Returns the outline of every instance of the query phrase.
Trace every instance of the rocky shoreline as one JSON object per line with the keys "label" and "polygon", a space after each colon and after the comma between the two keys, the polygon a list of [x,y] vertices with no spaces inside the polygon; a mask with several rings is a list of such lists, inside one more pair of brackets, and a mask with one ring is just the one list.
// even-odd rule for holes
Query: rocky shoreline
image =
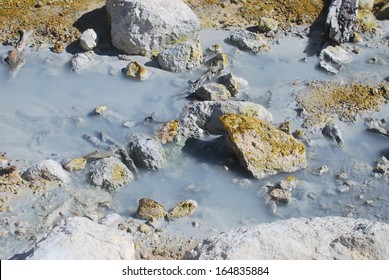
{"label": "rocky shoreline", "polygon": [[[234,164],[249,174],[251,180],[261,180],[282,173],[293,173],[307,168],[310,157],[307,148],[318,130],[326,137],[340,146],[345,145],[341,129],[334,123],[337,118],[347,123],[355,122],[358,113],[377,110],[389,100],[388,78],[367,79],[366,83],[340,83],[329,81],[307,81],[297,99],[298,114],[304,120],[300,128],[292,130],[290,121],[275,122],[272,113],[262,105],[241,98],[245,89],[251,86],[243,77],[239,77],[229,70],[229,57],[219,44],[203,50],[199,38],[199,31],[205,27],[228,27],[230,34],[226,41],[238,50],[255,54],[271,52],[274,45],[282,44],[282,39],[292,36],[310,37],[319,57],[318,67],[334,75],[341,73],[360,51],[358,44],[365,40],[368,47],[388,48],[387,1],[359,1],[359,11],[344,29],[340,14],[327,13],[322,1],[305,1],[305,15],[300,7],[289,6],[290,14],[281,10],[286,1],[270,1],[266,7],[259,1],[184,1],[168,1],[163,8],[158,1],[125,0],[120,6],[116,0],[86,2],[85,1],[20,1],[0,5],[0,11],[11,11],[15,18],[22,8],[37,13],[38,21],[13,23],[8,14],[0,14],[17,28],[34,29],[35,34],[27,46],[34,48],[49,48],[56,53],[67,52],[72,54],[69,70],[78,73],[86,72],[99,56],[106,53],[118,53],[117,59],[128,65],[122,69],[124,76],[135,82],[147,82],[153,73],[137,56],[148,57],[166,71],[181,73],[199,68],[206,69],[181,95],[189,99],[177,118],[161,122],[152,115],[142,122],[153,126],[154,134],[134,134],[128,142],[123,144],[104,131],[97,135],[84,134],[84,139],[96,148],[94,152],[60,162],[50,159],[37,162],[31,166],[24,166],[9,158],[4,150],[0,157],[0,218],[3,252],[0,257],[7,259],[253,259],[389,259],[388,225],[383,223],[350,218],[332,217],[286,220],[229,231],[213,238],[204,240],[172,236],[164,232],[165,224],[192,215],[201,205],[194,199],[184,200],[169,208],[149,198],[140,198],[135,217],[123,217],[111,211],[112,194],[135,180],[141,180],[145,170],[157,171],[162,169],[182,151],[189,139],[207,143],[218,136],[224,142],[219,147]],[[297,182],[294,176],[289,176],[275,184],[267,184],[260,189],[271,213],[277,214],[277,207],[289,204]],[[24,65],[23,48],[12,39],[15,29],[2,27],[1,40],[6,44],[15,44],[14,53],[6,58],[11,72],[15,73]],[[388,180],[389,164],[384,155],[373,168],[376,178]],[[385,121],[367,120],[368,128],[386,136]],[[345,176],[339,178],[343,183],[338,192],[347,192],[354,184]],[[90,116],[101,117],[110,109],[103,105],[90,112]],[[90,187],[76,190],[68,185],[74,180],[88,183]],[[39,12],[56,11],[62,19],[41,17]],[[373,57],[371,63],[388,63],[388,55]],[[278,251],[274,246],[279,239],[285,240]],[[316,171],[321,175],[327,172],[324,165]],[[286,242],[302,242],[290,249]],[[276,240],[267,238],[275,232],[280,233]],[[92,18],[101,15],[100,22],[92,24]],[[339,1],[326,1],[342,7]],[[357,1],[351,1],[356,12]],[[221,17],[214,16],[221,11],[225,11]],[[127,127],[134,127],[134,123],[128,122]],[[195,229],[198,222],[191,222]],[[367,199],[365,203],[374,203]]]}

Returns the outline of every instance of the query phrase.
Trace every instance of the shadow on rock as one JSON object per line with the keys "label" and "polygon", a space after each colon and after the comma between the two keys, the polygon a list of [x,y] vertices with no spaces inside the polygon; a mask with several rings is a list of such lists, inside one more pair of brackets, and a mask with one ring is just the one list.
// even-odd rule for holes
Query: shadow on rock
{"label": "shadow on rock", "polygon": [[187,140],[184,149],[183,147],[183,152],[188,154],[200,162],[227,168],[232,171],[242,176],[250,178],[253,175],[245,169],[239,164],[238,160],[233,153],[231,149],[223,136],[207,141],[191,138]]}
{"label": "shadow on rock", "polygon": [[[72,25],[76,28],[82,33],[88,29],[92,29],[96,32],[98,39],[98,44],[94,51],[99,54],[104,55],[111,55],[113,56],[123,52],[120,52],[113,47],[112,48],[111,39],[111,34],[110,32],[111,28],[105,6],[86,13],[82,16]],[[66,51],[73,54],[85,52],[81,47],[79,40],[73,42],[67,46]]]}
{"label": "shadow on rock", "polygon": [[308,35],[308,44],[304,51],[307,55],[308,56],[313,56],[317,55],[321,51],[322,47],[326,40],[325,35],[327,32],[327,30],[325,30],[325,24],[327,16],[329,4],[331,3],[331,0],[323,0],[323,8],[316,19],[309,28],[311,30],[310,31]]}

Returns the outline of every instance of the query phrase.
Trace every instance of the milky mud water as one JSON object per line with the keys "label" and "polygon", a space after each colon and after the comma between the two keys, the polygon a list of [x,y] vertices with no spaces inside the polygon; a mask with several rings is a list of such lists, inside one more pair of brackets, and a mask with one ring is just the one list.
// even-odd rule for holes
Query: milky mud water
{"label": "milky mud water", "polygon": [[[141,180],[135,180],[113,194],[113,204],[106,212],[115,212],[125,217],[134,217],[139,199],[146,197],[156,200],[169,209],[182,200],[193,199],[198,202],[198,209],[193,215],[167,222],[162,220],[159,225],[168,233],[201,238],[238,226],[269,222],[284,218],[341,215],[389,222],[389,202],[388,181],[373,172],[377,159],[389,149],[389,138],[366,131],[363,121],[364,117],[388,118],[389,107],[384,104],[378,112],[370,111],[358,116],[356,123],[347,123],[335,120],[342,132],[345,144],[342,148],[318,132],[312,133],[306,141],[308,162],[306,169],[290,174],[281,174],[262,180],[254,179],[239,168],[230,168],[231,157],[218,151],[218,142],[204,143],[193,141],[163,169],[158,171],[141,171]],[[68,63],[72,54],[65,53],[60,55],[44,50],[27,49],[25,53],[26,63],[14,78],[10,79],[6,65],[0,67],[0,149],[22,170],[43,159],[53,159],[59,162],[87,154],[97,148],[85,140],[83,134],[96,135],[103,131],[127,147],[129,137],[134,133],[152,133],[154,126],[143,121],[154,112],[157,121],[167,121],[177,118],[182,108],[189,102],[181,94],[188,86],[188,80],[194,80],[204,72],[205,68],[186,73],[170,73],[157,68],[154,63],[145,58],[135,57],[139,61],[145,63],[150,73],[150,79],[143,81],[136,81],[125,78],[121,73],[128,63],[113,56],[100,56],[93,53],[91,65],[78,73],[70,72]],[[274,124],[290,120],[293,130],[302,128],[303,119],[297,115],[296,96],[305,89],[304,83],[311,80],[332,81],[343,83],[359,82],[369,84],[376,84],[388,77],[389,53],[388,48],[377,47],[368,41],[357,46],[362,50],[337,76],[331,75],[318,68],[318,59],[316,55],[307,56],[308,40],[299,36],[289,36],[272,45],[270,53],[254,54],[237,49],[225,40],[230,32],[221,30],[205,30],[200,34],[204,49],[214,44],[221,44],[230,61],[229,71],[249,81],[249,88],[237,97],[262,104],[273,114]],[[299,182],[292,193],[292,202],[288,205],[279,205],[274,215],[265,203],[261,187],[269,182],[274,184],[292,174]],[[87,182],[75,177],[70,187],[73,192],[84,188],[94,188]],[[99,105],[107,106],[109,110],[99,117],[90,113]],[[329,172],[319,176],[314,171],[325,164]],[[372,57],[380,57],[380,63],[368,63]],[[5,55],[10,48],[0,48],[0,55]],[[126,127],[122,124],[129,120],[132,125]]]}

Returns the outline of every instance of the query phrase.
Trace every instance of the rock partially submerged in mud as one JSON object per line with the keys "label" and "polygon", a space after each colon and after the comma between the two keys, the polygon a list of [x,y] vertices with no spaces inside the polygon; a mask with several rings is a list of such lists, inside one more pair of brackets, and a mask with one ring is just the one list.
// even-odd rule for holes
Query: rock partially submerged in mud
{"label": "rock partially submerged in mud", "polygon": [[63,168],[61,164],[53,160],[44,160],[29,168],[22,174],[22,178],[26,180],[31,181],[42,179],[50,181],[54,181],[58,180],[64,183],[70,183],[70,177]]}
{"label": "rock partially submerged in mud", "polygon": [[90,64],[91,64],[91,60],[87,54],[83,53],[78,53],[74,55],[70,61],[70,67],[72,71],[78,72],[85,68]]}
{"label": "rock partially submerged in mud", "polygon": [[382,174],[386,174],[389,170],[389,160],[384,156],[382,156],[377,162],[376,167],[374,171],[377,173]]}
{"label": "rock partially submerged in mud", "polygon": [[271,122],[273,119],[271,113],[261,105],[256,103],[245,101],[236,101],[231,100],[227,101],[206,101],[190,104],[184,107],[180,116],[179,121],[178,137],[183,139],[194,138],[201,139],[206,130],[209,134],[222,135],[225,130],[220,120],[220,117],[225,114],[237,114],[256,118]]}
{"label": "rock partially submerged in mud", "polygon": [[248,88],[249,85],[247,81],[246,80],[231,73],[219,77],[218,82],[222,84],[228,89],[231,94],[231,96],[235,96],[243,89]]}
{"label": "rock partially submerged in mud", "polygon": [[132,181],[134,177],[133,173],[123,164],[121,160],[115,157],[110,157],[94,161],[90,166],[91,170],[90,179],[92,184],[106,189],[109,191],[114,191],[118,189]]}
{"label": "rock partially submerged in mud", "polygon": [[69,161],[63,165],[64,169],[71,172],[73,171],[77,171],[85,169],[85,167],[87,163],[86,159],[82,157],[78,157],[80,158],[76,158]]}
{"label": "rock partially submerged in mud", "polygon": [[262,179],[276,174],[280,172],[293,172],[307,167],[306,154],[306,149],[303,143],[275,127],[266,122],[256,118],[243,116],[235,114],[227,114],[220,118],[225,129],[227,138],[231,146],[241,165],[251,172],[255,178]]}
{"label": "rock partially submerged in mud", "polygon": [[246,30],[244,29],[237,29],[233,30],[229,38],[230,42],[235,45],[239,48],[244,50],[248,50],[253,52],[256,53],[267,51],[269,50],[269,46],[267,45],[267,41],[265,37],[259,34],[254,33]]}
{"label": "rock partially submerged in mud", "polygon": [[83,217],[72,217],[64,220],[50,232],[47,238],[39,242],[33,253],[28,259],[35,260],[135,260],[135,252],[132,235],[114,228],[99,224]]}
{"label": "rock partially submerged in mud", "polygon": [[351,62],[352,58],[350,54],[343,48],[340,46],[333,46],[329,45],[325,47],[324,47],[320,53],[319,57],[320,61],[319,63],[320,67],[321,67],[327,71],[332,74],[338,74],[340,70],[344,67],[344,65],[350,62]]}
{"label": "rock partially submerged in mud", "polygon": [[377,120],[379,119],[373,119],[367,118],[369,119],[365,119],[365,123],[370,131],[379,133],[389,137],[389,125],[386,121],[385,119]]}
{"label": "rock partially submerged in mud", "polygon": [[196,92],[196,97],[201,100],[210,101],[224,101],[228,100],[231,96],[231,94],[229,90],[222,84],[214,83],[207,83],[209,84],[205,84],[199,88]]}
{"label": "rock partially submerged in mud", "polygon": [[134,160],[137,165],[144,168],[156,170],[164,167],[166,163],[167,157],[166,153],[161,143],[157,139],[143,135],[134,135],[131,139],[129,145],[129,154]]}
{"label": "rock partially submerged in mud", "polygon": [[143,198],[139,200],[139,205],[136,213],[138,217],[153,222],[157,221],[164,218],[167,214],[166,208],[164,206],[157,202],[151,199],[147,198]]}
{"label": "rock partially submerged in mud", "polygon": [[149,75],[146,67],[136,61],[131,61],[127,66],[125,69],[124,73],[126,77],[139,80],[143,80],[147,79]]}
{"label": "rock partially submerged in mud", "polygon": [[195,248],[186,253],[185,259],[215,260],[220,259],[232,260],[285,259],[301,260],[320,259],[324,260],[343,259],[349,260],[356,259],[376,259],[385,260],[389,258],[389,225],[372,221],[338,217],[325,217],[323,218],[303,218],[283,220],[269,224],[261,224],[250,227],[243,227],[231,230],[214,237],[206,239]]}
{"label": "rock partially submerged in mud", "polygon": [[322,130],[322,134],[328,138],[334,141],[340,146],[344,146],[344,142],[340,128],[335,124],[331,123],[329,124],[327,124]]}
{"label": "rock partially submerged in mud", "polygon": [[111,18],[111,26],[112,44],[117,48],[129,54],[151,55],[154,52],[158,52],[167,48],[174,47],[179,42],[190,39],[196,39],[200,30],[200,23],[197,17],[189,7],[185,3],[180,0],[107,0],[107,11]]}
{"label": "rock partially submerged in mud", "polygon": [[184,42],[183,42],[172,48],[167,49],[163,51],[158,54],[158,61],[162,69],[169,71],[176,72],[180,72],[184,71],[191,70],[200,66],[202,62],[203,58],[202,49],[200,41],[196,40],[189,40]]}
{"label": "rock partially submerged in mud", "polygon": [[194,200],[184,200],[186,201],[179,202],[167,215],[168,218],[170,219],[174,219],[187,216],[193,214],[196,210],[198,205],[196,201]]}

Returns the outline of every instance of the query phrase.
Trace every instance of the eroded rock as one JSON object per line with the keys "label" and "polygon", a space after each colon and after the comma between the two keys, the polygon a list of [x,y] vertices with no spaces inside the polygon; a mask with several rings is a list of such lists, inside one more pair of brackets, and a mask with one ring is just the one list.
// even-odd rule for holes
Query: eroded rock
{"label": "eroded rock", "polygon": [[232,147],[235,154],[238,157],[240,164],[253,174],[254,177],[261,179],[274,175],[280,172],[294,172],[307,166],[306,157],[306,149],[303,143],[275,127],[264,121],[251,117],[247,117],[235,114],[222,115],[220,119],[225,129],[227,138]]}
{"label": "eroded rock", "polygon": [[260,17],[258,21],[258,30],[261,32],[267,33],[268,32],[276,32],[278,29],[278,22],[275,20],[271,18],[265,17]]}
{"label": "eroded rock", "polygon": [[340,128],[335,124],[331,123],[329,124],[327,124],[322,130],[322,134],[328,138],[332,139],[334,141],[340,146],[344,146],[344,142]]}

